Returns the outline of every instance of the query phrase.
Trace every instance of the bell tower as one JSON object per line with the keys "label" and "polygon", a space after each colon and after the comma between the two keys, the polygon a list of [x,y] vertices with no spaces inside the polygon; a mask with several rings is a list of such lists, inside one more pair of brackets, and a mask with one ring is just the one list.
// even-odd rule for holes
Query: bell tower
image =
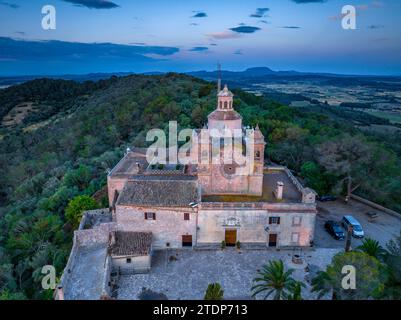
{"label": "bell tower", "polygon": [[225,85],[223,90],[221,90],[218,94],[218,102],[217,109],[223,111],[232,111],[233,109],[233,95],[228,89],[227,85]]}

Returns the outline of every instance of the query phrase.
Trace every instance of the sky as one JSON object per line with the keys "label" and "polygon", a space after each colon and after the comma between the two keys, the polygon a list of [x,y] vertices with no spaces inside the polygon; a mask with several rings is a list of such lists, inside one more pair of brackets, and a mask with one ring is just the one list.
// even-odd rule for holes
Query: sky
{"label": "sky", "polygon": [[[292,70],[308,72],[324,72],[348,74],[389,75],[401,75],[401,0],[187,0],[0,0],[0,76],[19,75],[43,75],[80,74],[100,72],[129,72],[214,70],[219,61],[223,69],[239,71],[250,67],[265,66],[275,70]],[[346,30],[341,27],[343,5],[354,5],[357,13],[355,30]],[[47,4],[56,8],[56,30],[46,30],[42,29],[42,8]]]}

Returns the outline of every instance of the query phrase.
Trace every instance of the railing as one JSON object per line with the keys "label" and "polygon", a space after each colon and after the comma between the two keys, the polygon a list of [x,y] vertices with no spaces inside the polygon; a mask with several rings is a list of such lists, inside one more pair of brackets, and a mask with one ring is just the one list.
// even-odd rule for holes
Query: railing
{"label": "railing", "polygon": [[273,210],[315,210],[316,208],[315,204],[297,203],[279,203],[257,202],[252,202],[248,203],[244,202],[202,202],[198,205],[200,209],[234,209],[238,210],[245,209],[250,209]]}

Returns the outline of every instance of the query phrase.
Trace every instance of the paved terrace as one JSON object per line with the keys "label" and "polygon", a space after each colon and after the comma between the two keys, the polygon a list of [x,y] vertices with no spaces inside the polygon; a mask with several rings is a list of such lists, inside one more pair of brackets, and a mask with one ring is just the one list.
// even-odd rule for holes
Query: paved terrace
{"label": "paved terrace", "polygon": [[[263,187],[263,192],[262,196],[233,195],[210,195],[202,196],[202,202],[259,202],[282,203],[300,203],[302,200],[302,195],[294,184],[290,179],[285,171],[281,170],[265,170],[264,174]],[[277,200],[274,195],[273,192],[276,188],[278,180],[284,183],[283,196],[283,200]]]}
{"label": "paved terrace", "polygon": [[107,252],[105,243],[98,245],[94,245],[90,246],[78,247],[76,257],[72,267],[69,280],[64,289],[65,300],[99,300],[102,293],[102,286],[104,274],[104,266]]}

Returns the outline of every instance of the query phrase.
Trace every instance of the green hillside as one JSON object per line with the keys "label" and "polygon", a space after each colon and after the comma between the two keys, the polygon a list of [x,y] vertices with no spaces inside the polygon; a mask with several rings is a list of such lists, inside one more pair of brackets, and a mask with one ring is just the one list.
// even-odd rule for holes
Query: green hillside
{"label": "green hillside", "polygon": [[[0,90],[0,116],[2,120],[0,130],[0,277],[0,299],[25,298],[43,299],[51,298],[51,291],[41,290],[41,266],[48,264],[55,265],[59,277],[69,254],[74,222],[65,216],[66,208],[71,200],[83,207],[109,206],[104,196],[95,196],[97,203],[84,196],[92,196],[105,187],[107,170],[113,167],[121,157],[127,145],[145,146],[146,131],[153,128],[165,129],[169,120],[177,120],[182,128],[204,126],[207,114],[215,108],[216,92],[213,84],[190,76],[173,74],[156,76],[135,75],[96,82],[79,82],[43,79]],[[237,90],[234,106],[243,116],[246,125],[259,125],[267,141],[267,155],[271,160],[288,166],[300,174],[307,184],[321,193],[345,193],[348,181],[355,192],[401,212],[401,142],[393,137],[394,141],[385,145],[382,137],[372,133],[364,134],[345,121],[332,120],[328,115],[303,111]]]}

